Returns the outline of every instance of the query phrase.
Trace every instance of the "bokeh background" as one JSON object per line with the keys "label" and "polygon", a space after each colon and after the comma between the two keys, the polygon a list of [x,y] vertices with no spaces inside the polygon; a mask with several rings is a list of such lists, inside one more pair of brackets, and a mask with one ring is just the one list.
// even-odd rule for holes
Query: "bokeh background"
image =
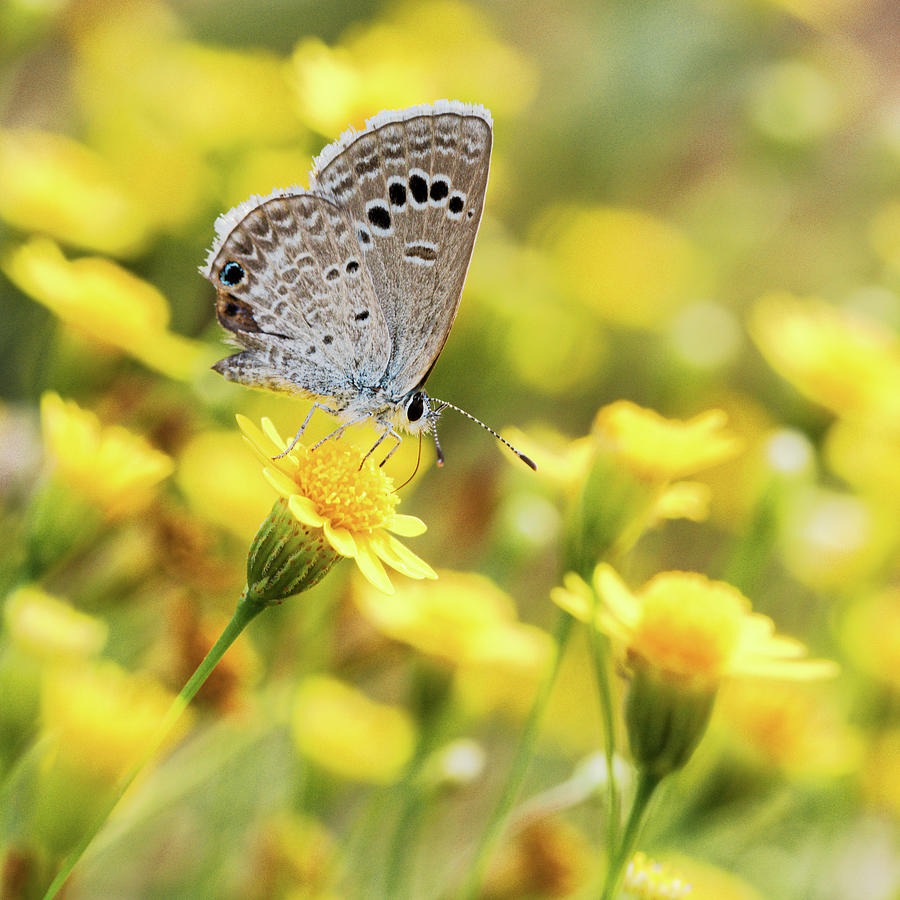
{"label": "bokeh background", "polygon": [[[638,544],[626,574],[636,583],[665,568],[697,570],[735,583],[781,628],[842,665],[840,678],[825,686],[723,695],[710,737],[651,822],[645,846],[689,872],[700,896],[878,900],[900,897],[900,202],[900,8],[890,0],[650,0],[606,2],[231,2],[7,0],[0,7],[0,521],[3,595],[0,834],[9,883],[26,886],[80,827],[78,791],[63,780],[39,803],[32,791],[46,742],[61,732],[94,778],[108,750],[146,733],[127,714],[153,715],[180,686],[228,618],[243,585],[247,545],[274,498],[234,424],[234,413],[269,417],[291,435],[306,413],[303,402],[227,384],[208,367],[228,351],[213,315],[213,288],[199,275],[218,215],[252,194],[305,181],[313,157],[343,130],[382,110],[448,97],[486,104],[495,119],[495,144],[486,209],[458,319],[428,388],[502,430],[540,465],[535,476],[479,428],[448,411],[440,424],[447,466],[436,470],[430,444],[401,504],[429,525],[413,549],[447,575],[447,604],[401,635],[381,624],[352,565],[342,565],[316,590],[261,617],[229,655],[165,759],[141,782],[83,863],[68,897],[374,897],[403,749],[416,725],[411,672],[436,669],[452,680],[456,706],[433,806],[410,858],[416,897],[450,896],[506,768],[550,637],[549,589],[560,581],[567,454],[603,405],[623,397],[678,419],[720,407],[744,451],[706,476],[709,505],[692,518],[664,523]],[[492,881],[495,896],[590,896],[598,865],[603,793],[587,791],[505,846]],[[123,456],[97,457],[79,486],[98,515],[65,519],[60,489],[79,429],[54,443],[39,403],[48,390],[136,436],[123,455],[148,461],[145,487],[97,497]],[[601,745],[591,676],[577,642],[570,652],[525,793],[534,798],[571,781]],[[480,615],[516,626],[508,652],[475,661],[433,636],[478,628]],[[416,469],[417,442],[409,438],[389,466],[399,484]],[[330,722],[325,736],[297,722]]]}

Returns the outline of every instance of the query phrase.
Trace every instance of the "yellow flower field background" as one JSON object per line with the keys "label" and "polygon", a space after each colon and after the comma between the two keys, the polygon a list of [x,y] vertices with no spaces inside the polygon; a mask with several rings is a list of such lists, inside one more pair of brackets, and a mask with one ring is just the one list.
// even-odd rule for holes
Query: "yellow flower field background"
{"label": "yellow flower field background", "polygon": [[[41,898],[72,849],[98,828],[66,885],[65,900],[88,898],[606,898],[893,900],[900,896],[900,93],[896,84],[900,18],[888,0],[627,0],[199,2],[188,0],[7,0],[0,8],[0,870],[3,898]],[[538,463],[535,474],[481,429],[449,409],[441,416],[442,469],[431,438],[408,437],[384,467],[357,462],[378,436],[366,425],[312,451],[334,422],[317,411],[301,445],[274,461],[309,411],[309,402],[228,383],[209,367],[231,351],[214,316],[214,290],[200,274],[218,216],[251,195],[306,182],[313,157],[342,132],[379,112],[446,98],[486,105],[495,122],[487,203],[457,321],[427,388],[485,421]],[[246,586],[271,605],[239,636],[171,730],[158,732],[174,699],[228,623]]]}

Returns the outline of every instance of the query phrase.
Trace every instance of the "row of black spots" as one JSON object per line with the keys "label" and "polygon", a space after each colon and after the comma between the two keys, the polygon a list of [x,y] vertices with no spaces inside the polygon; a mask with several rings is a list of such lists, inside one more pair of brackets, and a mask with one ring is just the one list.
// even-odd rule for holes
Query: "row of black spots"
{"label": "row of black spots", "polygon": [[[336,282],[341,275],[340,269],[337,265],[333,265],[323,270],[323,277],[326,282],[331,283]],[[360,268],[360,264],[358,260],[352,258],[347,260],[343,267],[343,271],[347,276],[352,277],[356,276]]]}
{"label": "row of black spots", "polygon": [[[413,208],[421,209],[427,206],[442,207],[446,205],[448,217],[455,221],[461,219],[465,205],[465,194],[455,190],[451,195],[451,186],[447,176],[440,174],[432,176],[420,169],[412,169],[406,181],[400,176],[392,176],[388,181],[388,201],[378,198],[368,201],[366,208],[366,215],[373,232],[377,235],[391,235],[393,225],[392,212],[399,213],[405,208],[408,202]],[[358,237],[362,245],[368,244],[370,240],[367,230],[362,228],[358,230]],[[469,219],[474,215],[474,210],[469,210]]]}

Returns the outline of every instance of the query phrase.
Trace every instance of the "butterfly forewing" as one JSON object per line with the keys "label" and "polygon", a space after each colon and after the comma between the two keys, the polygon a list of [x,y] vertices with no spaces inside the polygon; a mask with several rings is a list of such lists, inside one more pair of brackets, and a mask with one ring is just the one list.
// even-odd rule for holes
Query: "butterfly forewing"
{"label": "butterfly forewing", "polygon": [[315,186],[347,210],[357,232],[360,247],[390,335],[390,358],[384,377],[384,387],[398,400],[423,382],[446,341],[458,307],[482,214],[490,161],[492,135],[490,115],[483,108],[447,101],[430,106],[377,115],[363,133],[346,135],[322,152]]}

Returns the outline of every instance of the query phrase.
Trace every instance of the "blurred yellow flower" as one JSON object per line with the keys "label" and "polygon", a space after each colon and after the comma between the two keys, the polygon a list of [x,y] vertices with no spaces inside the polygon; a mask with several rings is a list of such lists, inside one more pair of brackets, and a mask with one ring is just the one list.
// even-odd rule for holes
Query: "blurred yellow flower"
{"label": "blurred yellow flower", "polygon": [[108,627],[104,621],[80,612],[63,600],[47,593],[35,585],[25,585],[14,590],[8,597],[3,611],[7,634],[14,645],[35,659],[54,664],[74,662],[96,655],[106,642]]}
{"label": "blurred yellow flower", "polygon": [[642,852],[637,852],[629,862],[624,876],[623,887],[626,893],[641,900],[674,900],[693,895],[692,886],[671,866],[651,860]]}
{"label": "blurred yellow flower", "polygon": [[744,758],[751,757],[755,763],[776,768],[796,779],[829,778],[852,772],[859,763],[860,749],[858,738],[841,719],[833,695],[825,693],[821,684],[802,684],[794,682],[770,683],[743,681],[734,681],[725,687],[719,699],[718,718],[721,727],[727,730],[726,739],[736,755]]}
{"label": "blurred yellow flower", "polygon": [[830,469],[874,503],[890,504],[895,508],[900,496],[900,420],[891,424],[873,417],[865,420],[849,419],[838,419],[831,426],[826,434],[823,452]]}
{"label": "blurred yellow flower", "polygon": [[[71,773],[79,773],[91,782],[112,784],[138,760],[151,742],[175,697],[151,679],[128,672],[111,662],[106,661],[85,668],[49,672],[44,687],[42,702],[42,718],[44,730],[53,740],[53,764]],[[173,742],[188,726],[183,718],[166,741]]]}
{"label": "blurred yellow flower", "polygon": [[600,563],[594,573],[594,588],[599,602],[595,604],[589,588],[573,574],[566,576],[564,588],[554,588],[551,599],[576,618],[593,624],[625,649],[629,669],[649,668],[666,680],[715,689],[725,678],[760,677],[806,680],[833,676],[838,669],[831,661],[803,659],[805,648],[799,641],[775,634],[772,619],[751,611],[750,602],[736,588],[694,572],[666,572],[656,575],[636,595],[629,590],[611,566]]}
{"label": "blurred yellow flower", "polygon": [[353,558],[363,575],[381,591],[390,594],[394,589],[384,569],[383,562],[405,575],[416,579],[437,577],[429,565],[414,554],[389,532],[405,536],[421,535],[425,530],[425,524],[417,518],[394,512],[400,497],[394,492],[392,481],[370,457],[361,463],[363,453],[331,439],[314,450],[297,443],[290,452],[274,460],[290,445],[283,440],[270,420],[263,418],[262,431],[240,414],[237,419],[240,428],[264,465],[263,474],[272,486],[287,502],[293,516],[302,524],[314,529],[321,528],[326,542],[341,556]]}
{"label": "blurred yellow flower", "polygon": [[498,710],[518,712],[528,708],[537,684],[550,662],[553,645],[552,638],[540,628],[519,621],[513,600],[488,579],[475,573],[441,572],[437,583],[405,583],[390,598],[365,587],[355,592],[354,601],[362,614],[380,633],[455,666],[455,690],[463,708],[473,717],[481,717]]}
{"label": "blurred yellow flower", "polygon": [[[691,886],[691,892],[683,896],[691,900],[768,900],[763,895],[737,876],[704,862],[678,854],[667,855],[662,863],[669,871],[678,872],[682,882]],[[637,897],[644,896],[638,893]]]}
{"label": "blurred yellow flower", "polygon": [[565,580],[565,587],[552,590],[552,599],[567,612],[607,635],[621,654],[630,679],[625,708],[625,718],[632,757],[642,774],[655,782],[686,765],[706,730],[719,688],[726,678],[757,677],[803,680],[830,677],[837,672],[832,662],[804,659],[805,648],[800,642],[774,634],[774,625],[768,617],[750,612],[750,602],[734,587],[693,572],[663,572],[654,577],[636,594],[631,593],[610,565],[600,563],[594,573],[594,595],[579,577],[570,573]]}
{"label": "blurred yellow flower", "polygon": [[854,665],[875,681],[888,686],[894,691],[900,693],[900,588],[888,587],[857,600],[851,605],[844,615],[840,634],[848,654]]}
{"label": "blurred yellow flower", "polygon": [[0,183],[4,186],[0,194],[0,216],[19,230],[43,233],[70,244],[114,255],[129,255],[142,248],[147,240],[147,225],[140,208],[128,194],[127,187],[110,174],[109,166],[91,150],[62,135],[32,130],[9,130],[0,132]]}
{"label": "blurred yellow flower", "polygon": [[35,238],[7,254],[0,263],[0,267],[19,289],[46,306],[68,325],[94,339],[124,351],[148,366],[170,377],[185,380],[193,377],[212,357],[205,345],[168,331],[169,309],[167,301],[157,289],[109,260],[95,257],[68,261],[56,244],[46,238]]}
{"label": "blurred yellow flower", "polygon": [[870,804],[877,810],[890,811],[895,817],[900,815],[900,728],[894,726],[872,736],[867,745],[867,754],[865,763],[860,769],[862,786]]}
{"label": "blurred yellow flower", "polygon": [[[430,0],[426,2],[407,2],[391,8],[387,15],[365,28],[352,31],[337,48],[328,48],[315,38],[306,38],[296,48],[291,63],[291,76],[302,120],[328,136],[385,108],[397,108],[442,98],[483,102],[496,116],[511,115],[527,107],[536,89],[536,74],[530,61],[510,45],[494,37],[486,16],[477,7],[451,0]],[[439,40],[422,39],[424,33],[441,36]],[[401,52],[386,53],[384,48],[402,48]],[[472,58],[479,61],[477,68],[471,65]]]}
{"label": "blurred yellow flower", "polygon": [[511,598],[485,577],[472,573],[442,572],[436,584],[406,583],[392,596],[386,598],[382,593],[364,589],[356,592],[354,600],[362,615],[382,633],[395,640],[403,641],[420,651],[456,665],[509,662],[514,665],[524,656],[540,664],[547,659],[549,637],[541,630],[518,621],[515,606]]}
{"label": "blurred yellow flower", "polygon": [[[618,401],[601,409],[596,416],[592,430],[602,446],[637,477],[655,482],[669,482],[698,472],[730,459],[740,451],[741,441],[725,430],[726,414],[720,410],[710,410],[686,421],[664,418],[654,411],[642,408],[628,401]],[[692,499],[690,505],[696,506],[696,499]]]}
{"label": "blurred yellow flower", "polygon": [[58,478],[79,494],[97,505],[107,517],[114,518],[139,511],[152,501],[158,484],[172,472],[174,465],[170,457],[152,447],[141,437],[120,426],[102,426],[95,414],[81,408],[73,401],[63,401],[57,393],[47,392],[41,399],[42,430],[47,451],[52,458]]}
{"label": "blurred yellow flower", "polygon": [[[250,52],[202,45],[184,39],[184,28],[168,4],[144,1],[119,5],[114,16],[107,15],[102,5],[81,4],[67,16],[68,35],[74,54],[72,77],[74,92],[91,144],[103,154],[108,168],[116,173],[153,227],[162,230],[186,227],[213,200],[225,203],[233,198],[217,197],[217,178],[210,159],[214,152],[229,154],[246,146],[254,149],[269,142],[297,143],[304,131],[292,109],[292,95],[284,75],[284,63],[276,54],[263,51]],[[306,168],[299,153],[294,181]],[[221,171],[221,160],[216,160],[216,171]]]}
{"label": "blurred yellow flower", "polygon": [[707,274],[699,256],[687,238],[672,225],[640,210],[606,207],[564,208],[550,210],[540,232],[554,235],[548,250],[556,265],[559,281],[576,297],[610,321],[632,328],[655,329],[665,325],[671,315],[683,306],[707,294]]}
{"label": "blurred yellow flower", "polygon": [[771,366],[808,398],[843,416],[884,417],[888,423],[900,423],[900,342],[886,327],[813,299],[803,300],[783,292],[766,295],[756,303],[750,322],[751,334]]}
{"label": "blurred yellow flower", "polygon": [[412,754],[415,743],[415,729],[405,709],[375,702],[353,687],[331,677],[318,675],[305,678],[298,687],[291,716],[292,733],[297,746],[302,754],[324,768],[347,778],[376,783],[389,783],[397,779]]}

